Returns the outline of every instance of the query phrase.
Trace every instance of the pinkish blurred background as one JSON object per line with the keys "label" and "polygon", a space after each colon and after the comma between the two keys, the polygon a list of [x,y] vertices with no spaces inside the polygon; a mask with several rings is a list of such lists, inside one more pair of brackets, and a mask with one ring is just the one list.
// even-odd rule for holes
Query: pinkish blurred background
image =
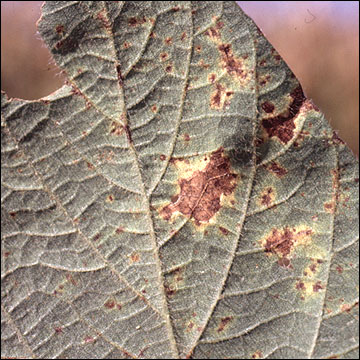
{"label": "pinkish blurred background", "polygon": [[[325,114],[334,129],[338,129],[340,135],[355,153],[359,154],[359,6],[359,1],[238,1],[238,3],[248,15],[252,17],[300,80],[307,96],[311,98]],[[41,1],[1,1],[1,76],[2,88],[11,97],[27,99],[36,99],[47,95],[62,86],[64,79],[51,59],[50,53],[44,45],[36,31],[36,22],[40,16]]]}

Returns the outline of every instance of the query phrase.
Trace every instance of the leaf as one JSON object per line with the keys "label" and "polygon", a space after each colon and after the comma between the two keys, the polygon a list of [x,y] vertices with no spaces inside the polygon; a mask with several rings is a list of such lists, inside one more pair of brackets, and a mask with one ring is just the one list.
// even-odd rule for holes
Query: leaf
{"label": "leaf", "polygon": [[290,358],[357,357],[358,344],[358,164],[351,152],[331,129],[319,110],[303,93],[300,84],[257,27],[234,2],[45,2],[38,29],[69,81],[56,93],[34,102],[2,97],[2,357],[32,358]]}

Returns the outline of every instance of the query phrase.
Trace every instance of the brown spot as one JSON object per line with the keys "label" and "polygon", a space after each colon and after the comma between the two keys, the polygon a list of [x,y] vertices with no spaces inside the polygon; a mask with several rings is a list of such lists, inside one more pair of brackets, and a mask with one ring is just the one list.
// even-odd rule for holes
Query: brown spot
{"label": "brown spot", "polygon": [[109,309],[111,309],[115,307],[115,301],[111,299],[110,299],[108,300],[104,303],[104,306]]}
{"label": "brown spot", "polygon": [[89,162],[87,162],[87,166],[89,170],[94,170],[94,165]]}
{"label": "brown spot", "polygon": [[195,48],[196,51],[199,52],[201,51],[201,46],[200,45],[196,45]]}
{"label": "brown spot", "polygon": [[114,199],[113,195],[108,195],[106,201],[111,202],[115,201],[114,200]]}
{"label": "brown spot", "polygon": [[145,23],[147,22],[145,21],[147,21],[145,16],[141,17],[133,17],[129,18],[128,23],[130,26],[135,27],[139,25],[141,25]]}
{"label": "brown spot", "polygon": [[161,61],[165,61],[168,57],[168,54],[163,52],[160,54],[160,57]]}
{"label": "brown spot", "polygon": [[127,41],[126,40],[123,44],[123,47],[126,49],[128,49],[131,45],[132,44]]}
{"label": "brown spot", "polygon": [[90,336],[86,336],[84,340],[85,343],[91,343],[95,342],[95,339]]}
{"label": "brown spot", "polygon": [[224,235],[228,235],[229,233],[229,232],[226,228],[222,227],[219,227],[219,229]]}
{"label": "brown spot", "polygon": [[124,227],[120,226],[116,229],[116,233],[119,234],[123,232],[124,232]]}
{"label": "brown spot", "polygon": [[149,36],[151,37],[149,38],[156,38],[156,36],[155,32],[152,31]]}
{"label": "brown spot", "polygon": [[343,272],[343,268],[341,266],[337,266],[336,269],[339,274],[341,274]]}
{"label": "brown spot", "polygon": [[203,59],[200,59],[198,63],[199,66],[205,69],[208,69],[210,65],[206,63],[205,63]]}
{"label": "brown spot", "polygon": [[169,73],[172,72],[173,67],[171,66],[173,65],[167,65],[165,69],[165,71]]}
{"label": "brown spot", "polygon": [[173,13],[174,12],[178,12],[180,9],[180,7],[178,6],[176,6],[172,8]]}
{"label": "brown spot", "polygon": [[17,213],[15,212],[9,212],[10,217],[15,218]]}
{"label": "brown spot", "polygon": [[123,87],[123,80],[121,72],[121,67],[122,66],[118,65],[116,67],[118,82],[118,83],[120,87]]}
{"label": "brown spot", "polygon": [[55,27],[55,31],[59,34],[65,33],[64,32],[65,28],[64,25],[58,25]]}
{"label": "brown spot", "polygon": [[166,160],[166,155],[162,154],[160,156],[160,160],[162,161]]}
{"label": "brown spot", "polygon": [[315,273],[316,272],[317,264],[314,263],[310,265],[309,268],[311,272]]}
{"label": "brown spot", "polygon": [[233,94],[235,92],[226,90],[225,87],[218,83],[217,82],[215,91],[212,95],[210,101],[210,107],[218,110],[223,109],[224,106],[229,105],[229,99]]}
{"label": "brown spot", "polygon": [[222,195],[230,195],[236,189],[236,180],[238,176],[232,172],[229,158],[224,155],[224,150],[222,147],[211,154],[209,162],[203,171],[195,171],[189,178],[180,178],[178,181],[180,187],[180,191],[176,203],[173,202],[161,209],[160,214],[165,220],[169,220],[174,212],[178,211],[187,217],[194,219],[197,226],[202,222],[207,222],[221,209],[220,199]]}
{"label": "brown spot", "polygon": [[298,114],[301,107],[306,99],[303,93],[301,86],[299,86],[290,93],[292,100],[292,102],[287,112],[271,118],[267,118],[262,120],[262,125],[270,138],[276,136],[282,143],[286,144],[293,138],[294,134],[295,125],[294,121],[294,117]]}
{"label": "brown spot", "polygon": [[184,41],[186,39],[187,35],[186,31],[185,33],[184,31],[181,36],[181,41]]}
{"label": "brown spot", "polygon": [[190,138],[189,134],[186,133],[182,136],[184,137],[184,141],[188,142],[189,140],[190,142]]}
{"label": "brown spot", "polygon": [[285,227],[282,231],[275,228],[274,227],[271,233],[266,239],[264,246],[266,252],[276,253],[279,256],[284,257],[288,256],[291,252],[293,248],[296,243],[309,237],[312,233],[312,229],[300,230],[296,231],[296,229],[290,229],[289,227]]}
{"label": "brown spot", "polygon": [[124,128],[129,144],[130,143],[132,143],[132,139],[130,130],[128,125],[124,125],[123,129]]}
{"label": "brown spot", "polygon": [[111,124],[110,130],[110,134],[114,136],[119,136],[123,134],[124,128],[119,122],[113,121]]}
{"label": "brown spot", "polygon": [[272,162],[266,166],[267,170],[268,170],[274,174],[276,176],[280,178],[287,174],[287,170],[278,164],[278,163],[274,161]]}
{"label": "brown spot", "polygon": [[71,274],[66,274],[66,278],[68,282],[69,282],[74,286],[78,285],[77,284],[77,281],[73,278]]}
{"label": "brown spot", "polygon": [[207,36],[209,36],[211,40],[216,42],[219,38],[220,40],[220,34],[217,27],[210,27],[204,34]]}
{"label": "brown spot", "polygon": [[291,263],[289,259],[285,257],[281,257],[283,258],[280,258],[277,262],[279,266],[286,268],[292,268],[292,267]]}
{"label": "brown spot", "polygon": [[151,111],[155,113],[157,112],[157,105],[155,104],[151,107]]}
{"label": "brown spot", "polygon": [[313,292],[319,292],[319,290],[323,289],[323,286],[321,285],[321,281],[317,281],[316,284],[313,285]]}
{"label": "brown spot", "polygon": [[170,45],[172,42],[172,37],[167,37],[167,39],[166,37],[164,41],[166,45]]}
{"label": "brown spot", "polygon": [[140,260],[140,255],[137,253],[133,253],[135,254],[131,254],[130,259],[130,263],[139,262]]}
{"label": "brown spot", "polygon": [[104,28],[111,30],[111,24],[106,14],[106,10],[104,9],[97,14],[97,18],[102,22]]}
{"label": "brown spot", "polygon": [[176,294],[176,290],[174,289],[170,286],[166,284],[164,286],[165,291],[167,296],[170,297],[174,296]]}
{"label": "brown spot", "polygon": [[335,206],[334,202],[328,202],[324,204],[325,211],[329,213],[334,213],[335,209]]}
{"label": "brown spot", "polygon": [[358,302],[355,302],[353,305],[349,304],[344,304],[341,306],[341,310],[342,312],[346,312],[350,313],[350,312],[352,309],[353,308],[358,306]]}
{"label": "brown spot", "polygon": [[275,107],[271,102],[265,101],[261,106],[263,110],[267,113],[272,113],[274,111]]}
{"label": "brown spot", "polygon": [[229,324],[229,322],[233,320],[233,317],[232,316],[229,316],[222,318],[218,327],[217,332],[221,332],[224,331],[225,327]]}
{"label": "brown spot", "polygon": [[270,187],[268,187],[263,193],[260,200],[261,204],[266,206],[270,206],[274,199],[274,192],[272,188]]}
{"label": "brown spot", "polygon": [[263,355],[261,351],[259,350],[255,351],[251,356],[252,360],[253,359],[263,358]]}
{"label": "brown spot", "polygon": [[236,58],[232,52],[231,45],[232,44],[221,44],[218,48],[222,56],[223,68],[225,68],[228,74],[233,77],[237,78],[239,80],[243,80],[247,78],[247,74],[244,70],[242,61],[238,58]]}
{"label": "brown spot", "polygon": [[267,60],[263,59],[259,62],[259,66],[265,66],[266,65],[266,61]]}
{"label": "brown spot", "polygon": [[305,290],[305,284],[301,281],[300,281],[296,283],[296,289],[299,290]]}
{"label": "brown spot", "polygon": [[55,329],[54,329],[57,334],[58,332],[58,334],[63,332],[61,327],[55,327]]}
{"label": "brown spot", "polygon": [[6,251],[4,253],[4,257],[7,258],[11,253],[12,252]]}
{"label": "brown spot", "polygon": [[221,21],[217,21],[216,26],[217,29],[221,29],[224,25],[225,24]]}

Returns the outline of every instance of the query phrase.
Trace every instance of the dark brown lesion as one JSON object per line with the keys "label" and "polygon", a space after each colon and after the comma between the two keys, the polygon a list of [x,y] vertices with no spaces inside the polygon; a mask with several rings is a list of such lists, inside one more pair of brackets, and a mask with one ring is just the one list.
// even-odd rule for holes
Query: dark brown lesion
{"label": "dark brown lesion", "polygon": [[232,172],[230,161],[228,157],[224,155],[224,150],[222,147],[212,153],[209,162],[203,171],[195,171],[191,177],[178,179],[178,183],[180,187],[180,193],[175,195],[172,199],[172,202],[161,209],[160,214],[164,220],[170,220],[173,214],[178,211],[189,218],[193,218],[197,226],[210,220],[221,208],[221,195],[227,196],[233,193],[237,184],[236,182],[238,175]]}
{"label": "dark brown lesion", "polygon": [[223,331],[228,327],[229,323],[233,320],[233,316],[227,316],[223,318],[221,318],[221,319],[217,329],[218,334],[219,333]]}
{"label": "dark brown lesion", "polygon": [[273,160],[270,164],[266,165],[264,165],[266,169],[276,176],[280,178],[281,178],[287,174],[288,173],[287,169],[281,166],[281,165],[274,161]]}
{"label": "dark brown lesion", "polygon": [[[296,127],[294,120],[300,109],[306,99],[300,85],[290,93],[290,97],[292,98],[290,106],[288,110],[284,113],[278,115],[274,117],[266,118],[262,120],[262,125],[269,137],[277,137],[282,143],[287,144],[294,136],[294,131]],[[264,111],[270,110],[270,108],[265,101],[265,107]]]}
{"label": "dark brown lesion", "polygon": [[243,62],[238,58],[234,56],[231,46],[231,44],[222,44],[218,46],[218,50],[220,51],[222,59],[223,65],[223,66],[229,75],[238,78],[239,80],[243,80],[247,78],[248,74],[247,73],[244,69]]}
{"label": "dark brown lesion", "polygon": [[291,266],[289,257],[292,252],[297,245],[302,242],[310,238],[313,233],[313,230],[309,228],[305,228],[298,230],[295,228],[286,227],[282,229],[273,228],[271,232],[265,239],[263,246],[266,253],[274,254],[279,257],[278,263],[280,266],[287,267]]}

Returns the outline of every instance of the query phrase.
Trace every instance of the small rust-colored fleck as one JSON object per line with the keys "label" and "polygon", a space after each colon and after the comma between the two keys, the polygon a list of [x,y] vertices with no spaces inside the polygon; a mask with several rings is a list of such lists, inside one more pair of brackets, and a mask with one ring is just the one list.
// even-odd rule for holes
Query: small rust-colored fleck
{"label": "small rust-colored fleck", "polygon": [[162,161],[166,160],[166,155],[162,154],[160,156],[160,160]]}
{"label": "small rust-colored fleck", "polygon": [[132,253],[130,257],[131,263],[135,262],[139,262],[140,260],[140,255],[137,253]]}
{"label": "small rust-colored fleck", "polygon": [[164,41],[166,45],[168,45],[172,44],[172,37],[167,37],[167,39],[166,37]]}
{"label": "small rust-colored fleck", "polygon": [[332,202],[328,202],[324,204],[325,211],[329,213],[334,213],[335,209],[335,204]]}
{"label": "small rust-colored fleck", "polygon": [[119,234],[123,232],[124,232],[124,227],[120,226],[116,229],[116,233]]}
{"label": "small rust-colored fleck", "polygon": [[59,34],[65,33],[64,32],[65,28],[64,25],[58,25],[55,27],[55,31]]}
{"label": "small rust-colored fleck", "polygon": [[341,274],[343,272],[343,268],[341,266],[337,266],[336,269],[339,274]]}
{"label": "small rust-colored fleck", "polygon": [[280,178],[287,174],[288,171],[283,167],[279,164],[277,162],[273,161],[268,165],[266,167],[268,170],[276,176]]}
{"label": "small rust-colored fleck", "polygon": [[305,284],[301,281],[300,281],[296,283],[296,289],[299,290],[305,290]]}
{"label": "small rust-colored fleck", "polygon": [[214,83],[216,79],[216,74],[212,73],[210,73],[208,77],[210,83]]}
{"label": "small rust-colored fleck", "polygon": [[141,17],[133,17],[129,18],[128,23],[131,27],[136,27],[136,26],[144,24],[147,21],[145,16]]}
{"label": "small rust-colored fleck", "polygon": [[232,316],[228,316],[223,318],[222,318],[219,325],[217,329],[217,332],[221,332],[224,331],[224,330],[229,323],[229,322],[233,320],[233,317]]}
{"label": "small rust-colored fleck", "polygon": [[160,57],[161,61],[165,61],[168,57],[168,54],[163,52],[161,54],[160,52]]}
{"label": "small rust-colored fleck", "polygon": [[251,356],[252,359],[256,359],[263,358],[263,353],[259,350],[258,350],[254,352]]}
{"label": "small rust-colored fleck", "polygon": [[111,299],[110,299],[108,300],[104,303],[104,306],[109,309],[111,309],[115,307],[115,301]]}
{"label": "small rust-colored fleck", "polygon": [[123,134],[124,129],[122,125],[119,123],[115,121],[114,121],[111,123],[110,134],[116,136],[121,136],[119,135]]}
{"label": "small rust-colored fleck", "polygon": [[187,133],[185,133],[184,136],[184,141],[188,142],[189,140],[190,142],[190,135]]}
{"label": "small rust-colored fleck", "polygon": [[85,343],[94,343],[95,341],[95,339],[90,336],[86,336],[84,340]]}
{"label": "small rust-colored fleck", "polygon": [[267,187],[263,193],[262,192],[261,199],[261,204],[265,206],[270,206],[272,204],[274,196],[273,191],[274,190],[270,187]]}
{"label": "small rust-colored fleck", "polygon": [[320,281],[317,281],[316,284],[313,285],[313,292],[319,292],[319,290],[323,289],[323,287]]}
{"label": "small rust-colored fleck", "polygon": [[225,228],[220,226],[219,229],[221,232],[222,233],[225,235],[228,235],[229,233],[229,231]]}

